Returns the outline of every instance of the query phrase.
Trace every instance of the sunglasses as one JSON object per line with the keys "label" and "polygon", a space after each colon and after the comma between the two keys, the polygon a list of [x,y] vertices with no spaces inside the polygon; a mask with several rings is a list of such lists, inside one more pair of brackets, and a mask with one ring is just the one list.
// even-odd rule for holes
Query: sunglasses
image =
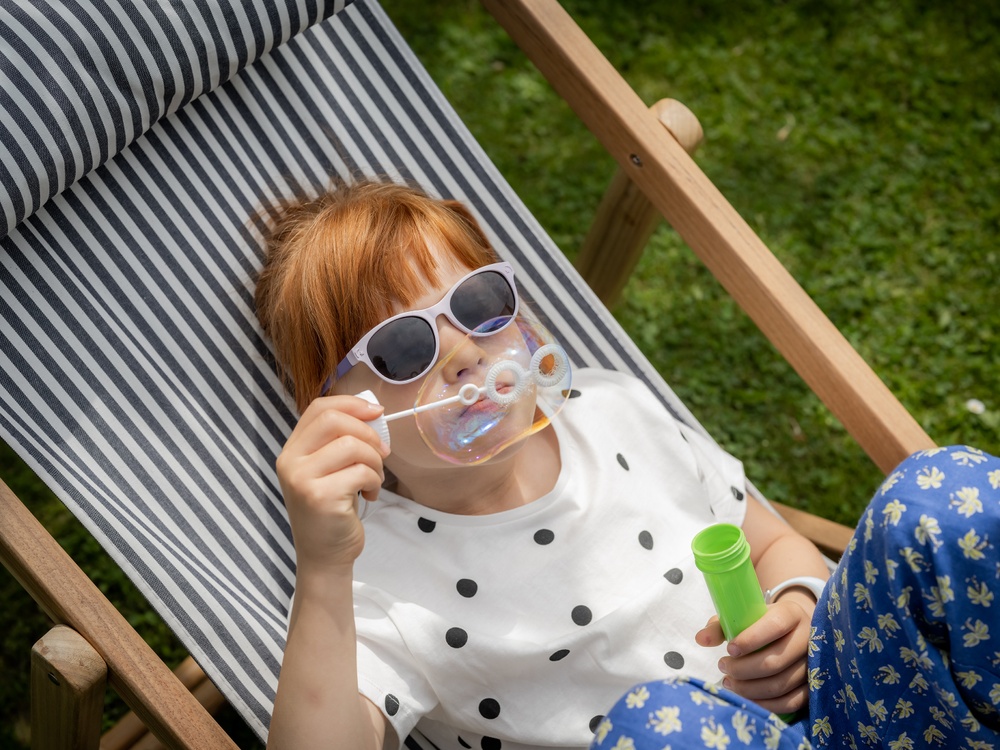
{"label": "sunglasses", "polygon": [[519,301],[514,280],[514,271],[510,264],[503,262],[485,266],[471,272],[458,281],[440,302],[426,309],[405,312],[387,319],[370,330],[347,354],[337,367],[336,378],[340,378],[354,366],[363,363],[384,380],[392,384],[405,384],[423,377],[433,366],[439,357],[440,343],[436,321],[438,316],[443,315],[456,327],[468,334],[486,336],[499,332],[508,326],[517,314]]}

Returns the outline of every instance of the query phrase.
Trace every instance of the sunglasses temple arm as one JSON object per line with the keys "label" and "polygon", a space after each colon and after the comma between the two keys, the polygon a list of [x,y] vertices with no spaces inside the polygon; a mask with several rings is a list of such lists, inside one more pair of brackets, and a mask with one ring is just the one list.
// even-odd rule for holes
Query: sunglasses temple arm
{"label": "sunglasses temple arm", "polygon": [[[479,397],[485,389],[477,387],[473,385],[467,384],[458,395],[388,415],[382,418],[387,422],[413,415],[455,403],[462,402],[468,404],[474,403]],[[471,389],[475,389],[473,393]]]}

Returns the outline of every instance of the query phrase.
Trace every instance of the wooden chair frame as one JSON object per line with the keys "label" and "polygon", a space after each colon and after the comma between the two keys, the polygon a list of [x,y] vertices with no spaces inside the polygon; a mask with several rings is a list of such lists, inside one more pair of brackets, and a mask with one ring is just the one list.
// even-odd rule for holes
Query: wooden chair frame
{"label": "wooden chair frame", "polygon": [[[605,200],[603,225],[627,214],[622,205],[638,197],[639,213],[648,217],[651,210],[663,215],[880,468],[887,472],[911,452],[933,447],[934,443],[702,172],[661,121],[659,113],[648,108],[556,0],[483,0],[485,6],[619,163],[622,175]],[[170,747],[199,749],[235,747],[183,681],[201,686],[202,697],[210,706],[219,702],[218,694],[191,663],[173,674],[8,488],[0,482],[0,559],[54,622],[69,626],[80,638],[59,629],[43,639],[35,649],[37,699],[69,716],[60,726],[74,727],[70,732],[37,730],[36,747],[97,747],[93,716],[102,703],[93,699],[106,678],[155,737]],[[852,530],[797,510],[778,507],[789,521],[829,551],[842,550]],[[631,270],[637,241],[631,238],[610,251],[606,246],[593,254],[604,264],[601,271],[586,271],[590,277],[614,278],[607,300]],[[137,721],[117,735],[136,735]]]}

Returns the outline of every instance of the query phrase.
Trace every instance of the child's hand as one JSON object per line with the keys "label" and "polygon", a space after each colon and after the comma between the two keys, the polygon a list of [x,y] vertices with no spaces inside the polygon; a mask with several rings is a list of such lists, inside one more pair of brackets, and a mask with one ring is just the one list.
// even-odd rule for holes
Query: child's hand
{"label": "child's hand", "polygon": [[[808,704],[807,668],[806,657],[810,634],[812,607],[805,600],[801,603],[791,594],[769,606],[764,616],[733,639],[728,646],[729,656],[720,659],[719,668],[726,676],[723,682],[725,687],[777,714],[793,714]],[[713,616],[705,627],[696,634],[696,642],[705,647],[719,646],[725,641],[717,615]]]}
{"label": "child's hand", "polygon": [[380,415],[383,408],[352,396],[334,396],[315,399],[308,407],[290,436],[277,460],[276,468],[292,529],[299,572],[325,570],[353,563],[364,547],[364,531],[355,509],[358,491],[374,501],[384,477],[382,461],[387,453],[374,429],[364,422]]}

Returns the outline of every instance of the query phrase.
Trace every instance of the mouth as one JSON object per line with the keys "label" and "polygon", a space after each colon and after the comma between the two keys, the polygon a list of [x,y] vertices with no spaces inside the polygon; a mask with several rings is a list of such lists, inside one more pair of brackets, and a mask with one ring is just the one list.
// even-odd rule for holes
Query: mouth
{"label": "mouth", "polygon": [[[492,401],[485,393],[482,393],[477,401],[464,409],[458,416],[460,420],[468,415],[479,414],[501,410],[505,407]],[[512,384],[496,384],[496,390],[498,394],[504,394],[509,392],[514,389]]]}

